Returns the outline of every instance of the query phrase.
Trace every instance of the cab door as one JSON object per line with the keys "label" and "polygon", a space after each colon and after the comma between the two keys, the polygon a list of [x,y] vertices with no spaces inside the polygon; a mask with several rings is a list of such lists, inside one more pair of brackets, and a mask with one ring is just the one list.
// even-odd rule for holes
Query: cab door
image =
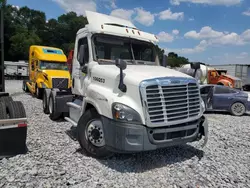
{"label": "cab door", "polygon": [[[74,53],[72,71],[72,91],[73,93],[78,95],[85,96],[85,95],[87,84],[88,83],[86,79],[87,78],[89,74],[88,72],[89,56],[89,46],[88,39],[86,33],[82,33],[78,36],[77,36]],[[85,45],[86,46],[84,55],[85,55],[84,59],[85,65],[83,66],[80,65],[80,47],[81,45]]]}
{"label": "cab door", "polygon": [[219,86],[216,86],[214,90],[213,101],[213,108],[219,110],[228,110],[229,108],[233,103],[235,98],[236,92],[230,88],[226,86],[222,86],[218,85]]}
{"label": "cab door", "polygon": [[212,100],[212,96],[210,95],[213,95],[213,86],[209,85],[208,86],[204,86],[200,89],[201,95],[202,98],[205,104],[206,110],[212,109],[212,105],[209,106],[208,103],[212,101],[209,100]]}

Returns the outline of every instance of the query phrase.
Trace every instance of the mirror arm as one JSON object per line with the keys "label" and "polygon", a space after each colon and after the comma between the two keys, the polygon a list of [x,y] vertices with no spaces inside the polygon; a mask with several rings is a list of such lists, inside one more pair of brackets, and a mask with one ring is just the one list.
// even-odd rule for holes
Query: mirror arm
{"label": "mirror arm", "polygon": [[120,80],[118,88],[123,92],[125,93],[127,90],[127,88],[123,81],[123,71],[121,67],[120,69]]}

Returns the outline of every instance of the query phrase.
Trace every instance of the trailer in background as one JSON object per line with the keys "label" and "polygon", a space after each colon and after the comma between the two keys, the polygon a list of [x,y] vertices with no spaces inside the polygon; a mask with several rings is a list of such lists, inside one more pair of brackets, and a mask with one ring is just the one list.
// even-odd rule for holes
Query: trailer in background
{"label": "trailer in background", "polygon": [[242,81],[242,85],[244,90],[250,90],[250,64],[223,64],[219,65],[211,65],[217,69],[225,69],[227,70],[227,74],[240,78]]}
{"label": "trailer in background", "polygon": [[13,101],[12,97],[7,93],[5,91],[4,63],[4,29],[3,12],[6,6],[6,0],[2,0],[4,1],[0,1],[0,58],[0,115],[0,159],[3,157],[16,155],[17,154],[24,154],[27,150],[26,144],[27,132],[27,119],[25,110],[23,104],[19,101]]}
{"label": "trailer in background", "polygon": [[24,61],[13,62],[11,61],[4,61],[4,73],[5,77],[10,78],[23,79],[23,78],[27,79],[29,74],[28,73],[28,62]]}

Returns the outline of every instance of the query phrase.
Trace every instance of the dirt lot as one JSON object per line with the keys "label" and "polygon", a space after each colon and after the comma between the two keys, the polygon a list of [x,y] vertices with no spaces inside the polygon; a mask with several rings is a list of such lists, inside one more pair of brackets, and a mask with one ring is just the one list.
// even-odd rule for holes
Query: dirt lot
{"label": "dirt lot", "polygon": [[27,144],[29,151],[26,155],[21,155],[8,159],[4,159],[0,161],[0,187],[89,187],[187,187],[250,187],[250,116],[234,117],[228,114],[206,114],[209,121],[209,142],[205,148],[201,148],[198,143],[194,143],[183,146],[173,147],[166,149],[130,155],[124,155],[118,154],[108,160],[98,160],[87,156],[81,151],[78,143],[70,138],[65,132],[70,129],[70,124],[64,121],[58,122],[51,121],[48,116],[42,113],[42,101],[22,92],[21,87],[21,82],[17,81],[6,81],[7,91],[15,94],[13,99],[22,101],[25,106],[29,122]]}

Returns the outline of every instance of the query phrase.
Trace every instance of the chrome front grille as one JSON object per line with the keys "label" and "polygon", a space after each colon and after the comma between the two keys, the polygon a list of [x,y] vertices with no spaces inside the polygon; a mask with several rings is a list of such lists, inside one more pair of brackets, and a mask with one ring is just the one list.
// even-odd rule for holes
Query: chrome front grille
{"label": "chrome front grille", "polygon": [[68,78],[52,78],[52,86],[53,88],[66,89],[68,88]]}
{"label": "chrome front grille", "polygon": [[176,122],[181,120],[190,119],[195,117],[199,115],[200,111],[200,94],[198,85],[194,82],[190,83],[182,83],[177,85],[171,84],[167,84],[147,85],[145,88],[145,100],[147,108],[146,110],[151,123],[155,124],[156,123],[172,122]]}

